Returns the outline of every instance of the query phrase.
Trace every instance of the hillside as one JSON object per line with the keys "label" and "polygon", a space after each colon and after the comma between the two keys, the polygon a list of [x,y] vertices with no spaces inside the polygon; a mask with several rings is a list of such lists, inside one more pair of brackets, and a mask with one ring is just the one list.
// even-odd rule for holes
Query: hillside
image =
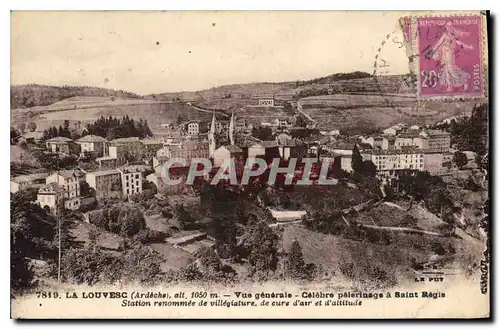
{"label": "hillside", "polygon": [[141,99],[114,98],[108,97],[89,97],[81,96],[66,99],[47,106],[40,106],[24,109],[18,109],[11,111],[11,125],[16,126],[20,123],[35,122],[38,131],[42,131],[52,126],[58,126],[63,124],[64,120],[69,120],[71,125],[78,124],[84,125],[94,121],[101,116],[109,116],[120,117],[126,115],[134,119],[146,119],[151,129],[158,129],[162,123],[175,122],[180,116],[183,121],[192,120],[209,120],[212,113],[211,111],[202,111],[182,102],[163,102]]}
{"label": "hillside", "polygon": [[313,80],[276,83],[253,83],[226,85],[195,92],[166,93],[144,96],[139,96],[131,93],[106,89],[85,87],[56,87],[32,85],[12,87],[13,105],[26,106],[33,103],[38,105],[11,111],[12,125],[22,122],[35,121],[39,131],[53,125],[60,125],[66,119],[82,123],[93,121],[97,116],[127,116],[146,119],[152,129],[159,128],[162,123],[175,122],[179,116],[184,120],[208,120],[213,111],[227,115],[232,111],[240,118],[245,118],[251,121],[270,121],[278,117],[288,116],[282,109],[275,107],[266,108],[251,106],[256,104],[255,95],[274,95],[278,101],[295,100],[301,104],[303,113],[312,118],[323,129],[340,129],[348,133],[367,133],[399,122],[422,125],[432,123],[454,115],[469,114],[476,103],[472,100],[457,102],[429,101],[418,103],[415,96],[415,90],[405,83],[405,76],[372,76],[368,73],[356,72],[335,74]]}
{"label": "hillside", "polygon": [[369,73],[355,71],[351,73],[338,73],[310,80],[302,80],[273,83],[263,82],[236,84],[220,86],[204,90],[192,92],[165,93],[146,96],[151,99],[168,100],[179,99],[183,101],[205,101],[213,99],[221,99],[229,94],[234,98],[250,98],[255,95],[264,94],[283,94],[294,93],[305,88],[312,88],[319,85],[330,84],[340,81],[344,83],[353,79],[360,79],[370,77]]}
{"label": "hillside", "polygon": [[139,95],[129,92],[118,90],[109,89],[85,86],[51,86],[31,84],[29,85],[25,85],[11,86],[11,109],[26,108],[37,106],[43,106],[52,104],[61,100],[77,96],[99,96],[131,98],[139,98]]}

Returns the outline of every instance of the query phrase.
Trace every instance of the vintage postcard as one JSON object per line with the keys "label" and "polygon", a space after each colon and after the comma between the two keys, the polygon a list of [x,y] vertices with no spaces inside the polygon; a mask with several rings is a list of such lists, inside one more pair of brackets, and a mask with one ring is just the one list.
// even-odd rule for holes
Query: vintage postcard
{"label": "vintage postcard", "polygon": [[11,250],[11,317],[17,319],[399,319],[462,319],[490,317],[489,182],[488,11],[455,12],[344,12],[144,11],[140,12],[12,11],[11,16],[10,230]]}

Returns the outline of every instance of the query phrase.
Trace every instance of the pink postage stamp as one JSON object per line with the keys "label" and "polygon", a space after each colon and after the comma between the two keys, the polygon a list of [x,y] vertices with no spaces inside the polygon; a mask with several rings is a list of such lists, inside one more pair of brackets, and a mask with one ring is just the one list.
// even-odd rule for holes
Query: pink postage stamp
{"label": "pink postage stamp", "polygon": [[418,17],[416,21],[416,34],[419,56],[418,75],[419,97],[423,99],[438,97],[478,97],[483,96],[484,87],[483,72],[482,35],[481,18],[478,14],[474,16],[454,16]]}

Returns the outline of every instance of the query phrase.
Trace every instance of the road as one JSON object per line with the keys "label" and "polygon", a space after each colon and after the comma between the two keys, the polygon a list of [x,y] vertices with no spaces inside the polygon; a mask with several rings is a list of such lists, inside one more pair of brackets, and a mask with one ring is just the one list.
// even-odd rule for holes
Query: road
{"label": "road", "polygon": [[309,114],[305,113],[302,109],[302,104],[301,106],[300,101],[301,100],[297,101],[297,108],[296,108],[298,112],[304,116],[313,123],[317,123],[317,121],[312,118]]}
{"label": "road", "polygon": [[214,113],[222,115],[228,118],[229,118],[229,115],[226,114],[221,112],[218,110],[211,110],[203,109],[195,105],[190,102],[187,102],[186,105],[188,105],[192,107],[194,109],[201,112],[212,113]]}

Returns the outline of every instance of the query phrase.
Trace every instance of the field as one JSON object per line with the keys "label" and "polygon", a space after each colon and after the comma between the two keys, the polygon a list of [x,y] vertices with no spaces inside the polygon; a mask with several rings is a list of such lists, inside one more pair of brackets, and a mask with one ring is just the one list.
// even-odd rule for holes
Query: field
{"label": "field", "polygon": [[451,116],[465,113],[470,114],[477,101],[471,100],[455,103],[436,101],[430,101],[422,102],[418,105],[415,97],[409,94],[389,95],[349,94],[333,94],[335,95],[315,96],[301,99],[302,111],[318,122],[320,127],[328,128],[347,129],[353,128],[360,129],[364,128],[379,129],[401,122],[411,125],[415,124],[422,125],[429,124]]}
{"label": "field", "polygon": [[60,126],[64,120],[68,120],[72,123],[79,121],[83,124],[92,122],[97,118],[101,116],[120,116],[128,115],[132,118],[137,119],[146,119],[151,129],[159,128],[162,123],[175,122],[180,115],[185,120],[209,120],[212,113],[199,111],[188,105],[183,103],[174,103],[160,102],[149,100],[136,100],[118,99],[111,101],[109,97],[76,97],[64,100],[48,106],[42,106],[25,109],[17,109],[11,111],[12,123],[14,126],[20,122],[33,121],[37,124],[37,130],[42,131],[53,125]]}

